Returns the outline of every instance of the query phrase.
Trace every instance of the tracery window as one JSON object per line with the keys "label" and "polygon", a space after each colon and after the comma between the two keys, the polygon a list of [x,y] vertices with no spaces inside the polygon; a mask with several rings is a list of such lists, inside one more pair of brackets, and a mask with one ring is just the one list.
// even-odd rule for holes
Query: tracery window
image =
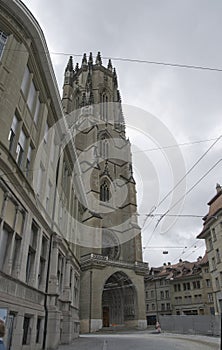
{"label": "tracery window", "polygon": [[106,180],[103,180],[105,181],[101,184],[100,189],[100,200],[104,202],[105,202],[109,201],[110,197],[110,193],[109,186]]}

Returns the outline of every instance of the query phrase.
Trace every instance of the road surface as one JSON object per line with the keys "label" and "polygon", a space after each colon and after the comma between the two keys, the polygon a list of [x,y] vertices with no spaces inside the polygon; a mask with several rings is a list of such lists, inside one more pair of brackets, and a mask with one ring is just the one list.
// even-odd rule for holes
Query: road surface
{"label": "road surface", "polygon": [[209,350],[213,349],[218,350],[220,341],[216,338],[204,336],[184,335],[164,333],[156,334],[145,332],[135,332],[137,333],[119,334],[98,334],[82,335],[70,345],[63,345],[59,347],[59,350],[158,350]]}

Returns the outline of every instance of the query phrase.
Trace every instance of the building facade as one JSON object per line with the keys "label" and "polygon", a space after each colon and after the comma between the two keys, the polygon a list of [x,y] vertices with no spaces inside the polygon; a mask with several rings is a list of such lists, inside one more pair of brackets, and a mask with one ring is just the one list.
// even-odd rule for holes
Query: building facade
{"label": "building facade", "polygon": [[160,316],[169,315],[207,315],[214,314],[214,305],[213,303],[211,277],[209,271],[209,264],[207,254],[202,258],[200,256],[196,262],[189,262],[180,260],[179,263],[171,265],[170,263],[166,264],[158,268],[151,268],[149,274],[145,279],[146,309],[147,321],[148,325],[155,324],[155,322]]}
{"label": "building facade", "polygon": [[65,73],[62,102],[59,94],[46,42],[40,26],[25,5],[20,0],[1,0],[0,5],[0,215],[0,316],[6,320],[7,334],[5,339],[7,349],[56,349],[60,343],[69,343],[82,332],[90,332],[113,325],[123,325],[142,328],[146,327],[144,300],[144,279],[148,266],[142,261],[141,234],[137,223],[135,182],[133,178],[130,143],[125,134],[125,128],[116,73],[109,60],[108,66],[104,67],[99,53],[94,63],[91,53],[88,59],[84,54],[81,67],[73,68],[72,57],[69,61]]}
{"label": "building facade", "polygon": [[73,159],[72,155],[73,149],[67,147],[61,152],[60,128],[53,128],[64,115],[46,43],[41,29],[35,19],[21,1],[0,1],[0,171],[0,316],[7,320],[7,334],[5,340],[7,349],[54,349],[61,343],[70,343],[79,333],[80,257],[77,246],[66,238],[73,235],[74,225],[71,213],[78,210],[74,205],[76,188],[72,176]]}
{"label": "building facade", "polygon": [[88,202],[87,207],[82,206],[81,217],[81,235],[79,242],[81,249],[81,281],[80,304],[80,323],[82,332],[89,332],[113,325],[123,325],[142,328],[146,327],[144,304],[144,276],[147,271],[148,266],[142,261],[141,234],[137,221],[137,210],[135,182],[133,176],[130,143],[125,134],[125,127],[116,72],[110,60],[105,68],[99,52],[94,62],[91,52],[88,58],[84,53],[81,65],[73,66],[72,56],[70,58],[65,73],[62,104],[64,112],[70,123],[74,125],[75,133],[75,143]]}
{"label": "building facade", "polygon": [[197,238],[201,239],[205,239],[206,246],[209,259],[209,270],[211,275],[213,292],[212,298],[214,303],[215,313],[220,315],[222,311],[222,263],[221,259],[222,249],[222,190],[221,186],[217,183],[216,190],[216,195],[210,200],[208,204],[209,208],[208,214],[203,218],[204,222],[202,231]]}

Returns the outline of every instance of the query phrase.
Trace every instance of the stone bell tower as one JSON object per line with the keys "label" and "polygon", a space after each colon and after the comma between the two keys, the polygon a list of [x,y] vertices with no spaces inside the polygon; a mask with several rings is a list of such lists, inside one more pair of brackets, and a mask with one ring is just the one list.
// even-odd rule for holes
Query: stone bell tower
{"label": "stone bell tower", "polygon": [[146,328],[145,311],[144,284],[144,275],[147,270],[147,264],[142,262],[141,236],[140,228],[137,223],[137,211],[135,182],[133,176],[130,143],[125,134],[125,124],[121,106],[121,101],[116,72],[109,59],[107,67],[103,65],[100,53],[98,53],[94,63],[92,53],[88,57],[84,54],[80,68],[77,62],[74,70],[72,56],[69,60],[65,72],[62,101],[64,112],[67,116],[68,124],[72,126],[73,141],[75,144],[80,172],[75,176],[80,176],[84,187],[88,205],[77,202],[79,224],[76,229],[74,241],[80,245],[81,259],[80,324],[81,332],[92,332],[104,327],[115,325],[122,325],[142,328]]}

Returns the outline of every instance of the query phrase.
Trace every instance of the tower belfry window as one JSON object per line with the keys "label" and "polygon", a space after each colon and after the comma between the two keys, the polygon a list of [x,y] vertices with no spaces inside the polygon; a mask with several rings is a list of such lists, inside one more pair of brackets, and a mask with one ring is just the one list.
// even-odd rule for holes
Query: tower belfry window
{"label": "tower belfry window", "polygon": [[107,122],[108,120],[108,96],[104,93],[100,95],[100,109],[102,121],[103,120]]}
{"label": "tower belfry window", "polygon": [[109,201],[110,197],[110,193],[109,188],[107,181],[105,181],[101,184],[100,189],[100,200],[104,202],[105,202]]}

